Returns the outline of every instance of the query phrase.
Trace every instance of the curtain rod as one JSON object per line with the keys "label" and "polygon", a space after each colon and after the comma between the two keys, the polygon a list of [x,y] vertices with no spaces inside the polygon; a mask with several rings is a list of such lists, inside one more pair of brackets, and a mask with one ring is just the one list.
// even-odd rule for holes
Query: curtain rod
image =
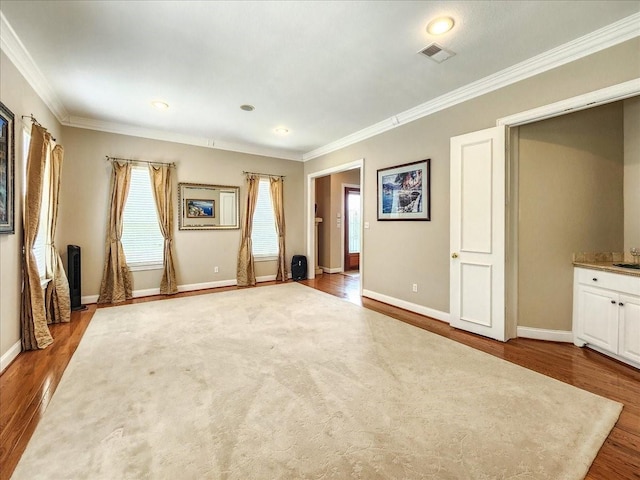
{"label": "curtain rod", "polygon": [[255,172],[243,171],[243,174],[249,174],[266,177],[273,177],[286,178],[286,176],[284,175],[278,175],[262,173]]}
{"label": "curtain rod", "polygon": [[[23,120],[25,118],[26,118],[30,119],[32,122],[48,131],[32,114],[28,115],[22,115]],[[53,141],[57,141],[56,140],[53,136],[51,137]]]}
{"label": "curtain rod", "polygon": [[171,168],[175,168],[176,165],[175,162],[167,163],[166,162],[148,161],[132,159],[128,159],[116,157],[111,157],[107,155],[106,157],[107,161],[120,161],[130,163],[142,164],[153,165],[167,165]]}

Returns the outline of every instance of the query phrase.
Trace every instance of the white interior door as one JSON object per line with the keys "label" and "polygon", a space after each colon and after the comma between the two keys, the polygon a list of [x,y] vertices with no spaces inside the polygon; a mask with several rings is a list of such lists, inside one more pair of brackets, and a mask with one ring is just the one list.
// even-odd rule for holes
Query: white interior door
{"label": "white interior door", "polygon": [[505,126],[500,126],[451,138],[451,165],[450,244],[451,248],[450,271],[450,324],[455,327],[502,341],[506,341],[505,308]]}

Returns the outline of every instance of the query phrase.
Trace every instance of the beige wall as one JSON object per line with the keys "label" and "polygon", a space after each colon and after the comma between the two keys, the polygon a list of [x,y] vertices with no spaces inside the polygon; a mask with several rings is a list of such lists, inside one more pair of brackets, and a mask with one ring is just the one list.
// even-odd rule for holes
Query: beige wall
{"label": "beige wall", "polygon": [[[22,147],[21,116],[33,114],[66,149],[62,175],[59,219],[56,242],[58,249],[66,263],[66,244],[76,244],[82,246],[82,296],[97,295],[101,279],[110,175],[105,155],[161,161],[177,161],[178,165],[176,182],[213,183],[241,186],[241,213],[244,209],[246,191],[242,171],[247,170],[285,175],[285,199],[288,264],[293,254],[304,253],[303,238],[302,176],[303,164],[299,162],[224,151],[61,126],[53,115],[3,52],[0,57],[0,100],[15,114],[16,122],[16,235],[0,235],[0,355],[7,353],[20,339],[21,246],[22,182],[24,167]],[[240,230],[218,231],[178,231],[176,218],[175,242],[178,279],[180,286],[236,279],[236,257],[240,235]],[[159,286],[161,271],[134,272],[134,288],[138,290],[153,289]],[[255,269],[258,276],[275,274],[275,262],[258,262]],[[214,266],[219,266],[219,273],[214,273]]]}
{"label": "beige wall", "polygon": [[31,129],[31,121],[22,121],[22,115],[34,115],[52,134],[60,143],[64,143],[60,125],[55,117],[2,51],[0,57],[0,101],[15,115],[15,217],[16,233],[12,235],[0,235],[0,356],[5,354],[13,345],[20,341],[20,306],[21,282],[22,213],[23,183],[25,164],[23,160],[24,154],[22,150],[23,136],[23,127]]}
{"label": "beige wall", "polygon": [[623,111],[621,102],[606,105],[519,127],[519,167],[518,326],[570,331],[572,327],[573,266],[571,261],[573,252],[621,251],[623,244],[624,218],[623,193]]}
{"label": "beige wall", "polygon": [[[176,199],[178,182],[202,183],[240,186],[240,212],[243,217],[246,192],[243,170],[285,175],[285,220],[287,229],[286,244],[288,265],[293,254],[303,252],[303,208],[300,199],[302,195],[302,162],[292,161],[258,156],[81,129],[65,127],[65,162],[62,177],[58,244],[60,249],[71,243],[82,247],[82,296],[98,295],[104,258],[106,223],[110,182],[110,164],[104,160],[106,155],[118,157],[177,163],[176,174]],[[240,230],[179,231],[177,222],[178,208],[175,200],[175,216],[174,241],[177,277],[179,285],[189,285],[236,279],[237,253],[240,241]],[[161,270],[134,272],[134,290],[159,288]],[[276,274],[275,262],[257,262],[256,275],[261,276]],[[219,273],[214,273],[214,266],[219,266]]]}
{"label": "beige wall", "polygon": [[640,97],[624,100],[624,195],[625,215],[624,238],[624,248],[627,253],[632,246],[640,249]]}
{"label": "beige wall", "polygon": [[[494,126],[499,118],[581,94],[640,77],[640,39],[634,39],[617,46],[428,116],[371,138],[309,161],[305,163],[305,175],[364,158],[364,182],[362,189],[364,200],[363,221],[370,223],[370,228],[364,231],[364,257],[363,288],[369,290],[443,312],[449,312],[449,143],[450,137]],[[428,222],[378,222],[376,218],[376,169],[419,160],[431,157],[431,180],[432,220]],[[411,293],[411,283],[418,283],[418,293]]]}
{"label": "beige wall", "polygon": [[[640,40],[636,38],[598,53],[404,125],[390,131],[302,164],[283,160],[269,159],[262,157],[70,128],[62,128],[4,54],[0,55],[0,99],[18,117],[32,113],[66,146],[57,245],[63,252],[69,242],[83,247],[83,295],[97,294],[104,251],[105,218],[109,172],[103,155],[109,155],[179,162],[178,181],[241,185],[241,170],[271,171],[287,175],[285,190],[288,256],[304,252],[302,207],[306,186],[300,173],[306,174],[365,158],[363,193],[364,203],[363,221],[371,222],[363,240],[366,267],[363,280],[363,288],[445,312],[449,311],[449,139],[453,136],[493,126],[497,118],[640,77]],[[432,158],[432,222],[376,222],[376,169],[419,160]],[[190,284],[235,278],[235,256],[239,240],[238,231],[213,232],[176,232],[179,283]],[[20,232],[15,236],[0,235],[0,354],[4,354],[19,338],[20,266]],[[157,288],[159,272],[137,274],[135,289]],[[18,181],[16,214],[21,215],[21,189]],[[258,272],[261,276],[272,272],[272,265],[260,265]],[[19,140],[17,146],[17,170],[23,170]],[[411,283],[419,283],[419,293],[411,293]],[[203,248],[208,248],[209,256],[195,255]],[[214,265],[220,266],[220,274],[213,274]]]}
{"label": "beige wall", "polygon": [[316,179],[316,203],[318,203],[318,216],[324,219],[319,226],[318,234],[319,238],[319,266],[335,271],[343,268],[343,249],[342,238],[344,234],[343,216],[343,185],[360,185],[360,169],[353,169]]}

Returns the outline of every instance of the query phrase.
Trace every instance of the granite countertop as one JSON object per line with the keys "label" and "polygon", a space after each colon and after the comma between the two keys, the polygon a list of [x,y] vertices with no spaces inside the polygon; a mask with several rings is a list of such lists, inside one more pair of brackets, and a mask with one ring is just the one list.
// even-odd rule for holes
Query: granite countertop
{"label": "granite countertop", "polygon": [[573,265],[577,267],[586,268],[631,276],[640,277],[640,269],[636,269],[614,266],[613,263],[636,263],[631,255],[617,252],[602,252],[600,253],[574,253],[573,258]]}

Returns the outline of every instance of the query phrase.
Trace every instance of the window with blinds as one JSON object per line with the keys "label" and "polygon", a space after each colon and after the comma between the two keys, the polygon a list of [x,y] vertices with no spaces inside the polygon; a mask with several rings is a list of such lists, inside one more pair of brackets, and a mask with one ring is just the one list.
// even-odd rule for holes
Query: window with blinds
{"label": "window with blinds", "polygon": [[160,231],[156,208],[151,187],[150,175],[147,168],[142,166],[133,166],[131,173],[131,182],[123,214],[123,226],[122,243],[128,266],[135,270],[158,268],[163,266],[164,239]]}
{"label": "window with blinds", "polygon": [[278,240],[276,230],[274,212],[270,192],[270,180],[265,178],[259,180],[259,190],[258,197],[253,219],[252,238],[253,254],[255,258],[264,260],[272,258],[277,260],[278,252]]}
{"label": "window with blinds", "polygon": [[[41,201],[41,205],[38,231],[35,238],[32,250],[35,258],[37,267],[41,280],[45,280],[46,274],[45,258],[46,252],[46,239],[47,219],[49,204],[49,183],[47,179],[49,178],[49,155],[45,161],[45,169],[43,173],[43,185]],[[28,155],[31,137],[29,131],[23,130],[23,135],[24,173],[23,192],[26,192],[26,172]]]}
{"label": "window with blinds", "polygon": [[46,244],[47,228],[49,204],[49,186],[50,166],[49,155],[47,155],[45,164],[41,202],[40,216],[38,230],[34,243],[33,249],[41,279],[46,278]]}

